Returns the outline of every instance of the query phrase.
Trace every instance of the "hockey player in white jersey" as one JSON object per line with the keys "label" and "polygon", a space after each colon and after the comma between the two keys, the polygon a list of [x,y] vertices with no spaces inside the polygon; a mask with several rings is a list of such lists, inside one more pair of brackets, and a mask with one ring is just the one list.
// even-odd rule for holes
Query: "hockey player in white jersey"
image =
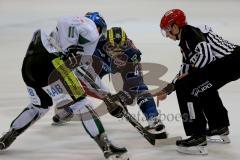
{"label": "hockey player in white jersey", "polygon": [[[86,98],[85,92],[79,81],[76,77],[73,71],[75,66],[73,63],[75,59],[75,56],[68,52],[72,45],[78,45],[84,53],[91,55],[95,49],[99,37],[102,32],[106,28],[106,24],[98,27],[93,21],[85,17],[64,17],[59,20],[57,25],[56,32],[52,33],[53,38],[50,38],[43,30],[37,30],[34,34],[23,62],[22,69],[22,73],[23,79],[27,87],[31,102],[12,122],[9,131],[0,138],[0,150],[5,150],[14,142],[16,138],[34,123],[47,113],[50,107],[54,104],[69,106],[71,104],[73,107],[78,105],[83,106],[74,111],[81,115],[82,123],[90,137],[94,139],[101,149],[106,159],[128,159],[125,155],[127,151],[126,148],[119,148],[113,145],[108,139],[98,116],[92,109],[90,100]],[[125,109],[117,102],[113,104],[113,114],[118,114],[121,118],[121,112]],[[51,43],[54,38],[58,44],[66,53],[61,52]],[[89,58],[81,62],[83,65],[87,65],[91,63],[91,59]],[[96,12],[90,13],[99,17],[105,23],[104,19]]]}

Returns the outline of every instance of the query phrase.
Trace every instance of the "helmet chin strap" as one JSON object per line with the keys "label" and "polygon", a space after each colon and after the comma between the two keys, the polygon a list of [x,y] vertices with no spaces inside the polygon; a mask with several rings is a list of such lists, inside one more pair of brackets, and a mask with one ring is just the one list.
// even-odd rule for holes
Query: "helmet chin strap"
{"label": "helmet chin strap", "polygon": [[174,35],[176,39],[176,40],[180,40],[181,29],[179,29],[178,33]]}
{"label": "helmet chin strap", "polygon": [[177,40],[180,40],[182,31],[182,27],[181,29],[180,27],[177,35]]}

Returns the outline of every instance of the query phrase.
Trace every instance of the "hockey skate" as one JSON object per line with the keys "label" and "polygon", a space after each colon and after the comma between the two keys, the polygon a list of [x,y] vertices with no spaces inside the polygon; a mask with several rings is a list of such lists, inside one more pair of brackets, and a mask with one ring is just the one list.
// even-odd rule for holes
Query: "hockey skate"
{"label": "hockey skate", "polygon": [[182,140],[180,140],[176,141],[177,149],[178,152],[187,154],[200,155],[206,155],[208,154],[207,147],[207,143],[206,136],[190,136],[192,137]]}
{"label": "hockey skate", "polygon": [[154,135],[156,139],[163,139],[167,138],[167,134],[165,130],[165,125],[162,123],[160,119],[156,118],[150,120],[148,120],[148,124],[150,124],[144,128],[150,133]]}
{"label": "hockey skate", "polygon": [[110,160],[129,160],[129,158],[127,154],[127,149],[125,147],[121,148],[114,146],[108,139],[106,135],[107,134],[102,133],[102,134],[96,137],[95,140],[103,152],[105,159]]}
{"label": "hockey skate", "polygon": [[211,130],[207,130],[206,135],[207,133],[207,141],[210,142],[215,143],[219,143],[226,144],[231,142],[228,136],[229,135],[229,131],[228,127],[223,127],[223,128]]}
{"label": "hockey skate", "polygon": [[0,150],[4,150],[6,149],[14,142],[18,135],[20,135],[20,133],[18,133],[15,129],[11,129],[3,135],[0,139]]}
{"label": "hockey skate", "polygon": [[52,121],[53,119],[52,125],[59,126],[66,124],[66,122],[70,121],[74,115],[72,109],[69,107],[63,109],[53,116]]}

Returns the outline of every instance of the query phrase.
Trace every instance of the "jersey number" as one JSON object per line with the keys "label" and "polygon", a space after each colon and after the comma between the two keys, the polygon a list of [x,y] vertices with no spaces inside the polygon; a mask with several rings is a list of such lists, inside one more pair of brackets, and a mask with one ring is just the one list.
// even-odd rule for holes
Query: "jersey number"
{"label": "jersey number", "polygon": [[74,38],[74,33],[75,27],[74,26],[70,26],[68,29],[68,37],[70,38]]}

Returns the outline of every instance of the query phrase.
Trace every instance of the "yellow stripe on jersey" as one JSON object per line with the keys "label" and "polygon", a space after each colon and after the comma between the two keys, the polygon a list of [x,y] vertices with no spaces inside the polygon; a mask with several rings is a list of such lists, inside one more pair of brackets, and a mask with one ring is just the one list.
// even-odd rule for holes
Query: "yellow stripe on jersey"
{"label": "yellow stripe on jersey", "polygon": [[84,96],[85,95],[85,91],[82,86],[78,79],[72,71],[65,65],[64,61],[59,58],[56,58],[52,60],[52,63],[56,69],[61,75],[64,79],[64,80],[70,89],[75,99],[77,99]]}

